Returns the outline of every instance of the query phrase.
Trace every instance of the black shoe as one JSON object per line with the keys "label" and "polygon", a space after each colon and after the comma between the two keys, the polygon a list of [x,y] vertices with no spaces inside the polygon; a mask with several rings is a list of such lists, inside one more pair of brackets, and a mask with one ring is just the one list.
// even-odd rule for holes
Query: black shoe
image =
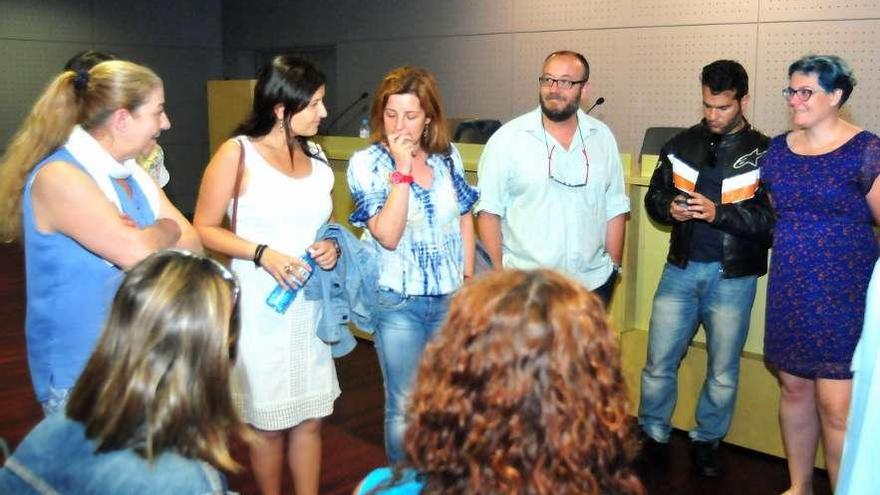
{"label": "black shoe", "polygon": [[698,474],[705,477],[718,477],[721,473],[721,466],[718,453],[718,443],[714,442],[692,441],[694,463]]}
{"label": "black shoe", "polygon": [[664,465],[668,460],[669,454],[668,442],[660,442],[654,439],[645,433],[641,431],[640,439],[642,447],[641,459],[645,465],[656,464]]}

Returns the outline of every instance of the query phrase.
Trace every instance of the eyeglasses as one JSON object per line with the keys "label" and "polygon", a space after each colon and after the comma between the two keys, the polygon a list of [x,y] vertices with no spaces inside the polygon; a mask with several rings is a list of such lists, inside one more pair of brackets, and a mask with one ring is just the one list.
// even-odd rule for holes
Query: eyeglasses
{"label": "eyeglasses", "polygon": [[569,187],[584,187],[587,183],[589,167],[589,159],[585,147],[582,146],[582,155],[584,159],[584,168],[583,179],[573,183],[566,181],[554,174],[554,168],[552,164],[552,155],[555,148],[555,144],[550,150],[548,154],[548,177],[552,180],[562,185]]}
{"label": "eyeglasses", "polygon": [[785,99],[788,100],[792,98],[792,96],[797,95],[798,99],[803,102],[808,101],[815,92],[812,88],[800,88],[796,89],[789,87],[782,90],[782,94]]}
{"label": "eyeglasses", "polygon": [[200,260],[203,264],[207,264],[216,274],[229,284],[231,292],[231,302],[234,308],[238,299],[240,288],[237,277],[225,266],[212,258],[194,253],[185,249],[172,248],[165,250]]}
{"label": "eyeglasses", "polygon": [[215,270],[216,273],[227,282],[230,286],[232,296],[231,300],[233,307],[235,307],[240,293],[240,286],[237,278],[226,266],[211,258],[207,257],[203,257]]}
{"label": "eyeglasses", "polygon": [[170,252],[199,260],[203,265],[209,267],[214,273],[225,281],[229,286],[231,294],[231,311],[229,327],[229,332],[227,336],[227,340],[228,356],[231,362],[235,362],[237,358],[237,345],[240,326],[240,306],[238,303],[240,291],[240,286],[237,278],[227,267],[215,260],[209,257],[197,254],[185,249],[175,248],[170,248],[162,252]]}
{"label": "eyeglasses", "polygon": [[582,84],[586,82],[586,80],[581,80],[575,81],[564,79],[557,79],[550,77],[546,76],[542,76],[537,79],[541,87],[551,87],[555,84],[558,88],[563,89],[568,89],[572,88],[576,84]]}

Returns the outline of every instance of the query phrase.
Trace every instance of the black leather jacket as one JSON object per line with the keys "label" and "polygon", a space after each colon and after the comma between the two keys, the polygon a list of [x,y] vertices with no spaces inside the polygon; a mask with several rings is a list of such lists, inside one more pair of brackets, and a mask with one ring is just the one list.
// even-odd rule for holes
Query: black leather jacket
{"label": "black leather jacket", "polygon": [[[672,226],[668,262],[683,269],[687,265],[690,253],[690,240],[695,220],[679,222],[672,218],[669,208],[673,199],[679,193],[673,184],[671,155],[698,170],[711,163],[714,154],[717,158],[717,164],[724,167],[723,175],[725,179],[752,171],[759,167],[759,159],[767,150],[769,138],[747,125],[735,134],[723,135],[713,134],[701,123],[677,135],[663,146],[658,164],[653,174],[645,200],[645,206],[650,217],[659,223]],[[713,225],[722,231],[722,265],[725,277],[730,278],[749,275],[764,275],[767,271],[767,252],[772,243],[775,215],[765,188],[760,183],[753,197],[736,203],[717,204]]]}

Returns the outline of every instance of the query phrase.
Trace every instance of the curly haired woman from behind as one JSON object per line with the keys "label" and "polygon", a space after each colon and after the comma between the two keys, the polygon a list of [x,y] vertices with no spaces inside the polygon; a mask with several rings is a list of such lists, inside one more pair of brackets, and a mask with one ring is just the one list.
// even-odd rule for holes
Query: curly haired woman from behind
{"label": "curly haired woman from behind", "polygon": [[630,466],[638,451],[627,413],[628,407],[616,336],[608,324],[601,301],[580,285],[555,271],[496,271],[463,287],[452,302],[448,319],[425,352],[408,410],[405,443],[407,461],[400,466],[372,471],[355,492],[361,494],[503,494],[643,494],[645,490]]}

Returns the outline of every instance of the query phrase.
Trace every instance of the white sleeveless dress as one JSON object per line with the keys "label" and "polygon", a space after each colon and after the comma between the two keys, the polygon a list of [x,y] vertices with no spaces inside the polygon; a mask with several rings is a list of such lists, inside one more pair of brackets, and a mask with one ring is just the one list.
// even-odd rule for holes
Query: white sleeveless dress
{"label": "white sleeveless dress", "polygon": [[[233,396],[244,421],[262,430],[278,430],[290,428],[307,419],[325,417],[332,413],[334,401],[340,393],[330,347],[316,336],[316,326],[321,314],[319,301],[305,301],[301,290],[286,313],[281,316],[264,302],[277,283],[264,269],[254,267],[253,261],[237,259],[231,264],[241,283],[241,332],[233,383]],[[245,164],[248,174],[247,188],[238,199],[237,235],[256,243],[266,244],[275,250],[293,256],[301,256],[314,241],[316,232],[328,219],[332,211],[331,191],[334,181],[333,172],[326,163],[312,159],[312,172],[308,177],[297,179],[286,176],[267,163],[248,139],[239,137],[239,142],[244,142]]]}

